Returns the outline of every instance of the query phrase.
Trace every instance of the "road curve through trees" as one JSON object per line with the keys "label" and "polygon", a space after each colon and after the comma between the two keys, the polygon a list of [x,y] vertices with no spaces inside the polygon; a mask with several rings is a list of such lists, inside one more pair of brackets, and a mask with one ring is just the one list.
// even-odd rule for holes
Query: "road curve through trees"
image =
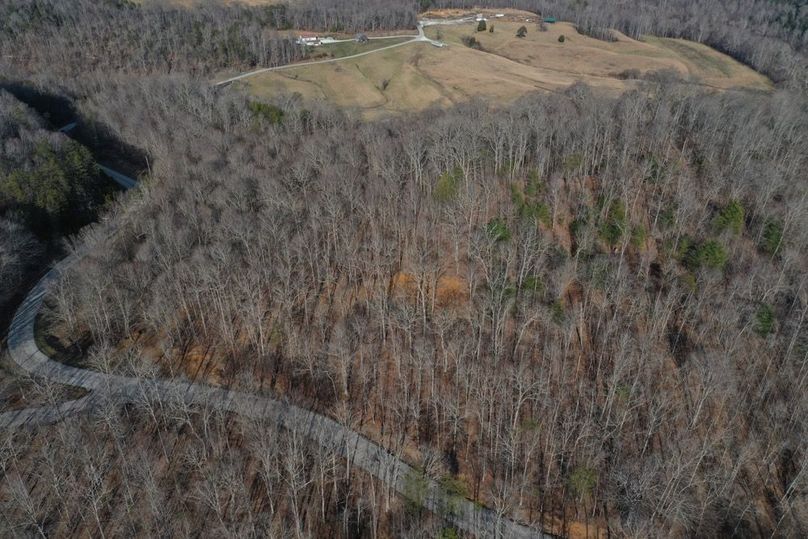
{"label": "road curve through trees", "polygon": [[29,374],[56,383],[84,388],[91,393],[79,399],[48,407],[34,408],[0,414],[0,428],[53,423],[69,415],[92,409],[104,398],[119,404],[136,403],[164,399],[229,411],[245,417],[269,421],[285,429],[301,434],[311,441],[338,454],[401,494],[411,498],[425,508],[446,518],[457,528],[481,537],[526,538],[553,538],[535,528],[507,519],[503,515],[465,498],[448,495],[438,482],[428,478],[383,447],[349,428],[327,417],[281,400],[179,380],[151,379],[128,377],[73,367],[53,360],[40,350],[35,340],[35,323],[46,293],[70,267],[79,261],[88,249],[85,245],[55,265],[30,291],[16,312],[9,329],[7,342],[11,359]]}

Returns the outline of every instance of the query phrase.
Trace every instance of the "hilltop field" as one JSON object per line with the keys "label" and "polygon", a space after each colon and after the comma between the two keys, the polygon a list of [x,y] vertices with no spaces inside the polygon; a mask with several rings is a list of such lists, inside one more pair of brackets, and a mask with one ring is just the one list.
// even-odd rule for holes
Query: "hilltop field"
{"label": "hilltop field", "polygon": [[[610,42],[581,35],[571,23],[546,24],[546,31],[540,31],[535,14],[507,10],[503,19],[496,19],[493,12],[487,13],[489,30],[493,24],[494,31],[477,32],[475,21],[460,24],[426,26],[425,33],[430,39],[443,41],[445,47],[437,47],[427,42],[414,43],[345,61],[292,68],[257,75],[238,83],[257,97],[268,98],[281,93],[299,93],[304,100],[325,100],[341,106],[360,109],[367,117],[446,106],[480,96],[498,102],[509,102],[536,89],[555,93],[579,81],[612,96],[638,86],[640,79],[655,73],[675,74],[687,82],[719,90],[739,87],[767,91],[772,85],[767,78],[733,59],[706,46],[685,40],[650,37],[638,41],[613,31],[616,41]],[[479,42],[479,49],[468,47],[463,41],[471,36]],[[428,18],[455,17],[464,13],[427,14]],[[522,38],[515,36],[522,25],[528,33]],[[334,46],[324,45],[316,53],[321,54]]]}

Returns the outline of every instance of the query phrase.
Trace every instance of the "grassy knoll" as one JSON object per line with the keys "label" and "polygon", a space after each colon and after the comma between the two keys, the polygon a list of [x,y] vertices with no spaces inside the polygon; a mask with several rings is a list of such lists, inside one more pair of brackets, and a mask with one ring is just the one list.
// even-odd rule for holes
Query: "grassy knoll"
{"label": "grassy knoll", "polygon": [[[427,37],[444,40],[446,47],[438,48],[426,43],[414,43],[358,58],[333,63],[299,67],[260,75],[241,82],[251,94],[267,98],[284,92],[299,93],[305,100],[326,100],[341,106],[358,108],[368,117],[418,110],[481,97],[497,102],[507,102],[536,90],[559,91],[580,80],[605,93],[617,94],[640,85],[636,78],[660,71],[674,73],[691,83],[717,89],[741,87],[762,90],[772,88],[768,79],[734,60],[706,46],[681,40],[652,38],[636,41],[616,32],[617,41],[607,42],[580,35],[570,23],[549,24],[546,31],[540,31],[536,24],[507,20],[494,22],[494,32],[476,32],[474,23],[449,26],[433,26],[426,29]],[[405,41],[405,39],[373,40],[365,45],[352,42],[323,46],[317,52],[318,58],[346,56]],[[481,51],[463,45],[463,37],[473,36],[480,42]],[[527,36],[520,38],[515,35],[522,24],[527,27]]]}

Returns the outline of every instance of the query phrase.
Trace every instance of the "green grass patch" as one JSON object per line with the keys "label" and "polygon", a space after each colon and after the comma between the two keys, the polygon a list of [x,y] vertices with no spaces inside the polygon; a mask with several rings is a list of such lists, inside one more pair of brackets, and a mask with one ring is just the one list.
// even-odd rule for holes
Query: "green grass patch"
{"label": "green grass patch", "polygon": [[360,43],[354,40],[346,42],[328,44],[324,44],[317,48],[310,58],[314,60],[328,58],[342,58],[376,50],[386,47],[411,41],[412,37],[404,37],[400,38],[380,39],[370,40],[364,43]]}

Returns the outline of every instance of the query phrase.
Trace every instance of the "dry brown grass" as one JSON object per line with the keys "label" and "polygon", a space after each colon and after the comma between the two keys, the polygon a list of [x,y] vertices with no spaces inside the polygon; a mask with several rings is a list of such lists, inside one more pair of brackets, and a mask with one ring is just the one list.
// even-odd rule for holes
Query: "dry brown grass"
{"label": "dry brown grass", "polygon": [[[533,91],[562,91],[579,80],[602,92],[613,96],[639,86],[639,81],[621,79],[621,72],[634,69],[642,75],[659,71],[675,72],[692,84],[720,90],[738,87],[765,90],[772,88],[769,80],[749,68],[706,46],[681,40],[654,38],[638,41],[616,32],[617,42],[607,42],[580,35],[570,23],[549,24],[547,32],[540,32],[535,23],[521,21],[522,14],[509,13],[505,18],[488,21],[496,27],[494,32],[475,32],[475,23],[453,26],[428,27],[425,32],[432,38],[441,37],[448,45],[440,49],[427,43],[415,43],[355,59],[336,63],[305,66],[255,76],[240,83],[252,94],[262,97],[271,97],[283,93],[299,93],[304,100],[325,100],[344,107],[359,109],[367,118],[445,106],[479,96],[497,103],[508,102]],[[462,45],[462,38],[470,34],[482,43],[482,52]],[[523,24],[529,29],[526,38],[516,38],[516,31]],[[455,11],[430,15],[453,17],[464,13]],[[567,38],[563,44],[557,40],[562,34]],[[384,89],[383,81],[390,81]]]}
{"label": "dry brown grass", "polygon": [[[434,38],[440,31],[447,42],[460,45],[463,36],[474,35],[481,43],[484,51],[513,61],[524,66],[555,73],[559,77],[581,80],[596,87],[605,86],[611,88],[626,87],[626,82],[616,78],[623,71],[636,70],[643,74],[654,71],[673,70],[695,83],[724,89],[739,86],[765,90],[771,87],[770,82],[763,76],[725,55],[703,45],[682,40],[653,38],[637,41],[615,31],[616,42],[603,41],[579,34],[573,25],[568,23],[548,24],[545,32],[539,31],[537,25],[524,23],[528,30],[526,37],[518,38],[515,33],[523,23],[491,21],[495,28],[494,32],[475,32],[471,25],[430,27],[427,34]],[[558,42],[561,35],[566,37],[564,43]]]}

